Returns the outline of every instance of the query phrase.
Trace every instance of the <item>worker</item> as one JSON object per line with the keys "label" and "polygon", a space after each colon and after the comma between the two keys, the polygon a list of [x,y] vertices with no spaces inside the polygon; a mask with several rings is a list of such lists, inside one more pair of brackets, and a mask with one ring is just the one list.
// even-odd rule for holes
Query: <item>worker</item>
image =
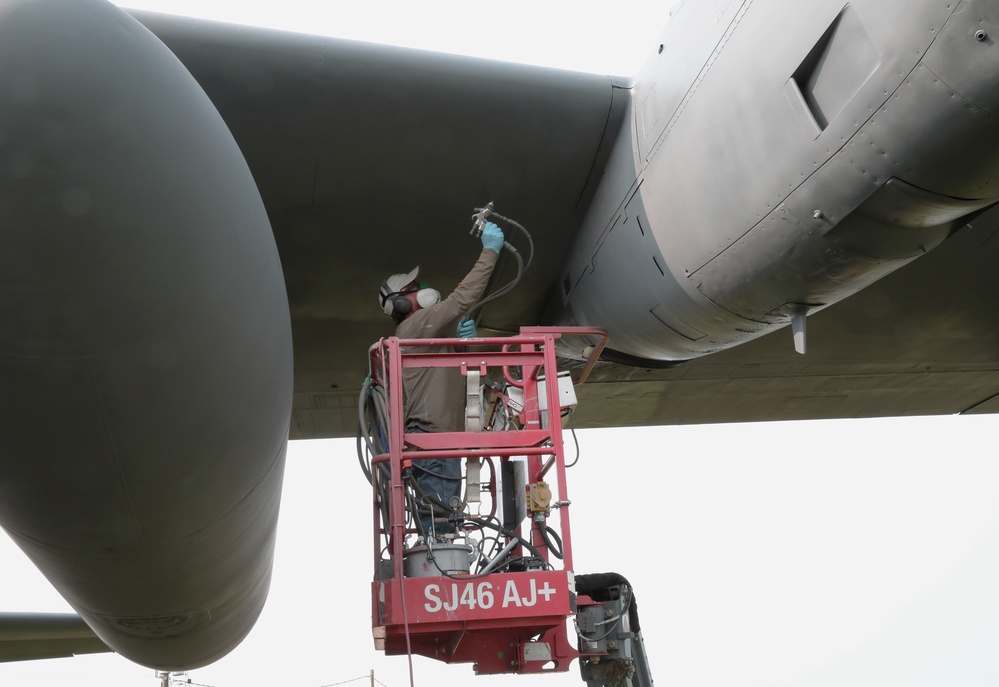
{"label": "worker", "polygon": [[[407,273],[392,275],[383,282],[379,290],[379,304],[397,325],[395,334],[399,339],[444,338],[456,333],[459,338],[475,338],[477,333],[474,321],[465,317],[484,291],[504,244],[504,233],[495,223],[486,223],[480,236],[483,248],[473,268],[446,299],[441,300],[439,292],[425,283],[417,282],[419,266]],[[464,432],[465,402],[465,379],[455,368],[417,368],[403,370],[403,380],[406,402],[405,432],[409,433],[426,432]],[[449,505],[453,497],[459,497],[461,484],[461,467],[458,459],[428,459],[414,461],[417,483],[423,492],[442,504]],[[421,530],[427,539],[434,533],[440,538],[454,532],[454,524],[445,520],[435,522],[429,508],[420,517]],[[454,350],[443,346],[406,347],[409,353],[436,353]]]}

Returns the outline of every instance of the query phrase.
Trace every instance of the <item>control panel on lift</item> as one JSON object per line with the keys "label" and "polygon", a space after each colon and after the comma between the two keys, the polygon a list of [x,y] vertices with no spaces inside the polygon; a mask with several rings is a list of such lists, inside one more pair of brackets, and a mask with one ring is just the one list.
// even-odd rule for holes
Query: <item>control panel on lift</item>
{"label": "control panel on lift", "polygon": [[[585,680],[594,685],[610,684],[601,675],[613,676],[619,685],[650,685],[652,681],[631,681],[647,670],[629,585],[619,576],[575,576],[562,423],[576,402],[574,386],[584,381],[607,340],[602,329],[531,327],[509,338],[382,340],[370,348],[370,374],[362,393],[361,422],[367,449],[361,460],[373,492],[373,537],[372,630],[376,647],[389,655],[416,654],[451,663],[473,663],[477,674],[564,672],[577,657]],[[405,428],[404,376],[429,368],[451,368],[465,380],[465,431],[425,432]],[[556,340],[565,335],[593,340],[592,352],[577,380],[556,369]],[[568,623],[574,623],[579,645],[569,641]]]}

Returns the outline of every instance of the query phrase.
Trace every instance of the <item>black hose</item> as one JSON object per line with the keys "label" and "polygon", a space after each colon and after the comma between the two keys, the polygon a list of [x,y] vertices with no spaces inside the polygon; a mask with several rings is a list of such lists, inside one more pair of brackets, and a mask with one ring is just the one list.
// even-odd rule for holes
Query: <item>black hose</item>
{"label": "black hose", "polygon": [[[490,211],[485,217],[488,221],[497,220],[501,223],[518,230],[525,236],[529,246],[529,251],[526,263],[515,246],[509,241],[504,241],[503,248],[517,259],[517,273],[511,281],[486,297],[471,308],[462,320],[476,320],[485,305],[507,294],[518,285],[522,277],[533,261],[535,250],[532,236],[521,224],[494,211]],[[481,207],[476,210],[483,210]]]}
{"label": "black hose", "polygon": [[389,506],[386,490],[386,485],[390,478],[390,469],[384,464],[379,464],[376,468],[372,468],[369,458],[365,456],[364,450],[366,446],[369,456],[379,455],[386,452],[385,437],[387,430],[387,411],[384,399],[384,390],[369,376],[362,385],[358,403],[358,427],[356,441],[356,446],[359,464],[367,480],[373,487],[383,522],[389,522]]}
{"label": "black hose", "polygon": [[[535,522],[537,529],[544,540],[549,552],[561,561],[563,557],[562,541],[557,532],[547,525],[542,526],[541,522]],[[551,538],[554,537],[557,547],[556,547]]]}
{"label": "black hose", "polygon": [[566,469],[573,467],[578,463],[580,456],[580,448],[572,420],[573,408],[570,407],[567,412],[568,422],[571,433],[574,441],[576,453],[575,457],[571,463],[565,465]]}
{"label": "black hose", "polygon": [[469,310],[463,319],[463,321],[468,319],[475,320],[485,305],[498,299],[504,296],[515,288],[519,283],[526,269],[523,259],[518,252],[505,242],[504,247],[511,251],[518,263],[517,270],[517,274],[510,282],[481,300]]}
{"label": "black hose", "polygon": [[[534,246],[533,239],[529,232],[519,223],[511,219],[492,211],[488,217],[491,219],[497,219],[501,222],[517,229],[525,236],[528,242],[530,250],[525,266],[525,270],[530,267],[534,256]],[[509,248],[513,253],[517,252],[509,242],[505,241],[504,246]]]}

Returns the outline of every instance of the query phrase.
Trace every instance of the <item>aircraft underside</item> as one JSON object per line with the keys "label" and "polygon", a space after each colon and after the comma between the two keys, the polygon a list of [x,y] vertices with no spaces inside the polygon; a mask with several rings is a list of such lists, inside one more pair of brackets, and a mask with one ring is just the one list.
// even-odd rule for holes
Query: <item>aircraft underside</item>
{"label": "aircraft underside", "polygon": [[[103,642],[133,661],[164,669],[190,668],[217,660],[248,633],[267,595],[286,439],[354,436],[368,346],[393,329],[375,301],[382,279],[416,266],[445,294],[466,272],[479,248],[467,235],[472,209],[490,201],[534,235],[537,258],[515,294],[484,309],[479,329],[500,334],[531,324],[592,325],[610,333],[609,349],[580,394],[579,427],[999,411],[999,288],[996,202],[999,198],[999,5],[984,0],[683,3],[635,79],[590,75],[121,10],[101,1],[11,0],[0,18],[0,145],[4,271],[0,371],[5,390],[0,522]],[[565,361],[584,357],[589,339],[565,339],[559,351]]]}

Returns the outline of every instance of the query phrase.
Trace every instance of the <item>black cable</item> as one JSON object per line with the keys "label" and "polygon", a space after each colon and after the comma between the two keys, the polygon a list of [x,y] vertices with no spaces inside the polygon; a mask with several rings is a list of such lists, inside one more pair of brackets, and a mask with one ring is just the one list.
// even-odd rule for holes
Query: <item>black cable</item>
{"label": "black cable", "polygon": [[[479,546],[479,555],[476,564],[476,570],[480,570],[490,563],[492,557],[497,556],[502,549],[499,536],[494,536],[486,537],[484,535]],[[488,555],[484,550],[485,543],[490,541],[492,545]]]}
{"label": "black cable", "polygon": [[570,464],[566,464],[566,469],[570,468],[576,465],[580,457],[580,449],[578,439],[576,435],[572,420],[573,408],[569,408],[567,412],[567,416],[570,430],[574,441],[576,453],[574,460]]}
{"label": "black cable", "polygon": [[[363,383],[358,401],[358,427],[356,441],[356,449],[360,466],[368,481],[373,487],[376,500],[383,522],[389,522],[389,502],[386,492],[386,486],[390,479],[390,469],[385,463],[379,463],[376,468],[371,466],[371,456],[381,455],[386,452],[387,416],[387,408],[384,389],[369,375]],[[363,448],[367,448],[368,453],[366,456]]]}
{"label": "black cable", "polygon": [[[405,476],[406,480],[415,493],[421,498],[418,500],[431,507],[430,512],[434,513],[433,507],[437,509],[441,515],[449,515],[453,510],[450,504],[446,504],[437,497],[435,493],[428,493],[422,488],[417,477],[411,473]],[[441,478],[445,476],[425,470],[429,474],[434,474]],[[447,478],[445,479],[459,480],[462,478]]]}
{"label": "black cable", "polygon": [[[561,561],[563,558],[562,540],[557,532],[547,525],[542,526],[541,523],[536,521],[535,525],[538,531],[544,540],[549,552]],[[557,549],[551,538],[553,536],[557,543]]]}
{"label": "black cable", "polygon": [[516,539],[536,557],[543,558],[538,550],[528,541],[514,532],[503,527],[492,523],[487,520],[473,519],[469,519],[465,521],[498,531],[509,539]]}
{"label": "black cable", "polygon": [[407,491],[406,498],[410,513],[418,536],[423,537],[426,542],[429,533],[425,532],[423,528],[423,523],[420,517],[420,511],[418,502],[411,492]]}

